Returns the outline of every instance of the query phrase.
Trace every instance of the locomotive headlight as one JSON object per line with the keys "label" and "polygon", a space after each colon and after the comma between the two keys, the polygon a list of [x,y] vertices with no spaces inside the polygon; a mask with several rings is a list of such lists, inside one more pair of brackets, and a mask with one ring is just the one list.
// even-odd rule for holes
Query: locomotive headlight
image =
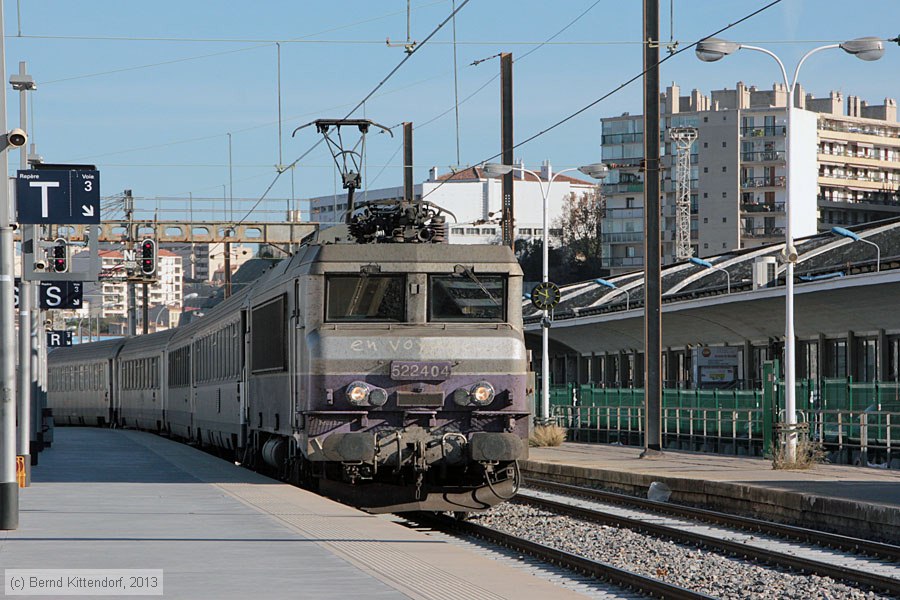
{"label": "locomotive headlight", "polygon": [[363,382],[356,381],[350,384],[347,388],[346,395],[349,402],[356,406],[361,406],[366,404],[370,389],[367,384]]}
{"label": "locomotive headlight", "polygon": [[485,406],[491,403],[495,395],[495,391],[492,385],[486,381],[482,381],[473,386],[470,391],[470,398],[473,403],[480,406]]}

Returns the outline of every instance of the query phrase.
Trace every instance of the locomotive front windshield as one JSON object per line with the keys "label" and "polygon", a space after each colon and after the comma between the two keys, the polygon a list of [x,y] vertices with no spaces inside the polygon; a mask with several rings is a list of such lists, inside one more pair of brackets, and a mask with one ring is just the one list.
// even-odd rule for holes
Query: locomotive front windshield
{"label": "locomotive front windshield", "polygon": [[431,275],[429,283],[429,317],[431,321],[461,321],[500,322],[504,321],[506,312],[506,277],[502,275],[479,275],[475,277],[473,273],[468,277],[456,274],[454,275]]}
{"label": "locomotive front windshield", "polygon": [[405,276],[399,275],[384,276],[380,275],[333,275],[327,277],[326,320],[331,321],[341,321],[348,322],[371,321],[401,322],[406,320],[405,284]]}

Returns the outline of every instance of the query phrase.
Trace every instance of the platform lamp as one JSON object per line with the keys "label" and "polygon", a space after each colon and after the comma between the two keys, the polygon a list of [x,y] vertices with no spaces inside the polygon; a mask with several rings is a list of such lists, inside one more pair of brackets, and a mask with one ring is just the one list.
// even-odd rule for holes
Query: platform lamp
{"label": "platform lamp", "polygon": [[628,290],[623,288],[619,288],[616,284],[607,280],[601,278],[597,278],[593,281],[599,285],[615,290],[618,290],[625,293],[626,297],[626,311],[630,309],[630,294]]}
{"label": "platform lamp", "polygon": [[845,237],[853,241],[865,243],[875,247],[876,251],[876,272],[880,272],[880,258],[881,254],[880,247],[875,243],[865,239],[853,232],[845,228],[835,226],[837,227],[832,227],[831,232],[839,236]]}
{"label": "platform lamp", "polygon": [[[487,177],[500,177],[509,173],[516,169],[533,176],[540,185],[542,196],[542,225],[543,229],[542,244],[542,283],[548,283],[549,260],[548,202],[551,185],[561,174],[576,170],[596,180],[603,180],[608,176],[609,170],[604,163],[594,163],[575,168],[564,169],[553,174],[549,179],[545,188],[539,174],[520,166],[508,165],[497,163],[484,163],[481,168]],[[549,330],[550,324],[549,311],[544,310],[542,321],[542,365],[541,376],[542,382],[541,413],[545,421],[549,421],[550,417],[549,390]]]}
{"label": "platform lamp", "polygon": [[727,288],[727,293],[730,294],[730,273],[726,269],[717,266],[706,260],[695,257],[692,257],[688,260],[693,264],[707,269],[714,270],[724,272],[726,276]]}
{"label": "platform lamp", "polygon": [[789,81],[784,64],[776,54],[763,48],[710,37],[699,42],[695,49],[696,56],[703,62],[715,62],[741,49],[757,51],[766,54],[776,61],[779,66],[788,95],[786,111],[785,178],[786,200],[785,204],[786,222],[785,232],[786,239],[783,257],[785,264],[785,343],[784,350],[785,372],[785,400],[786,424],[789,431],[786,446],[787,462],[796,462],[797,432],[795,375],[796,377],[794,326],[793,317],[794,309],[793,287],[794,267],[797,257],[791,230],[791,190],[790,186],[791,142],[791,116],[794,109],[794,93],[800,69],[807,58],[820,51],[839,48],[863,61],[876,61],[884,55],[884,44],[882,39],[875,37],[863,37],[837,44],[824,45],[813,49],[804,54],[795,68],[793,80]]}

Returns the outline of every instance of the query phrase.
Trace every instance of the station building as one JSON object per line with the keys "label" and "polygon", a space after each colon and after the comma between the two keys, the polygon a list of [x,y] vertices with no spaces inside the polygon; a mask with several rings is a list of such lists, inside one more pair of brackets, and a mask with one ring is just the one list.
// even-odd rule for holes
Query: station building
{"label": "station building", "polygon": [[[856,381],[900,381],[900,314],[895,305],[900,286],[900,218],[849,228],[871,245],[827,232],[796,240],[799,258],[795,268],[795,322],[798,379],[852,378]],[[662,270],[663,376],[665,388],[696,388],[705,383],[697,380],[693,363],[698,347],[734,347],[735,372],[723,385],[747,389],[759,387],[764,361],[781,358],[784,334],[784,265],[780,258],[784,243],[718,254],[707,258],[714,270],[688,262],[667,266]],[[553,383],[591,383],[608,387],[643,387],[643,271],[610,277],[615,289],[590,281],[563,286],[561,303],[555,308],[550,333]],[[528,303],[524,321],[537,358],[540,354],[540,312]]]}

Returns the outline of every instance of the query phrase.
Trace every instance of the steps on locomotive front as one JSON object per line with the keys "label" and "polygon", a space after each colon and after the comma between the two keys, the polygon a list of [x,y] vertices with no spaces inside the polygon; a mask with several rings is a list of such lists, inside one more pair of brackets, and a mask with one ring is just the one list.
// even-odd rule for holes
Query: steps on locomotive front
{"label": "steps on locomotive front", "polygon": [[21,491],[19,530],[0,533],[0,563],[3,569],[162,569],[164,598],[233,598],[364,597],[372,599],[415,598],[530,599],[583,597],[566,589],[400,525],[389,518],[370,515],[234,465],[177,442],[139,431],[68,427],[57,430],[55,443],[33,471],[33,485]]}

